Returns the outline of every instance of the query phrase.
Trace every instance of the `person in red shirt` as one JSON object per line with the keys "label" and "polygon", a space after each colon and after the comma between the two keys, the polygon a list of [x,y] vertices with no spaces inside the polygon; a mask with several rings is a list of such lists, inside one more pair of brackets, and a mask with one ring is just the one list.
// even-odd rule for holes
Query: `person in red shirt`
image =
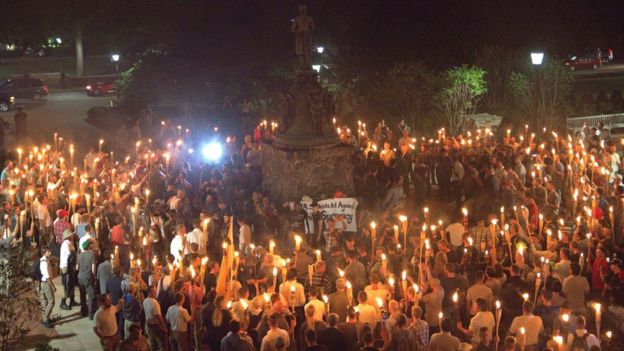
{"label": "person in red shirt", "polygon": [[539,210],[534,198],[531,196],[527,196],[526,202],[526,206],[529,212],[529,220],[530,224],[533,228],[537,229],[539,224]]}
{"label": "person in red shirt", "polygon": [[59,209],[56,213],[57,217],[57,221],[54,222],[53,226],[53,230],[55,238],[56,244],[60,246],[63,241],[63,233],[67,230],[72,231],[72,226],[67,220],[69,213],[63,209]]}
{"label": "person in red shirt", "polygon": [[111,230],[111,244],[114,246],[123,246],[125,243],[125,231],[123,225],[123,219],[121,216],[117,216],[115,220],[116,224]]}
{"label": "person in red shirt", "polygon": [[604,249],[600,247],[596,249],[596,257],[593,263],[592,268],[592,281],[591,288],[593,297],[599,297],[603,294],[605,287],[605,279],[608,269],[609,269],[605,254]]}

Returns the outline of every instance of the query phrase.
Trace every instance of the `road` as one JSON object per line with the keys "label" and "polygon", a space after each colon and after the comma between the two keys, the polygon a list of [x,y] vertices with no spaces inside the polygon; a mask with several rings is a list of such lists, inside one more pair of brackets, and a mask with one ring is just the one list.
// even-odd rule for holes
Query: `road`
{"label": "road", "polygon": [[[97,106],[107,106],[113,97],[89,97],[84,92],[74,91],[64,91],[60,92],[51,92],[46,99],[38,101],[17,99],[16,106],[22,106],[27,114],[28,139],[22,143],[31,144],[53,143],[53,134],[57,133],[69,143],[75,143],[77,150],[85,150],[88,146],[95,145],[103,133],[85,122],[89,108]],[[0,113],[0,117],[13,125],[13,117],[15,111]],[[10,135],[7,140],[8,145],[16,144]]]}
{"label": "road", "polygon": [[624,75],[624,63],[613,63],[611,64],[606,64],[594,70],[592,69],[587,69],[575,71],[573,73],[574,76],[578,78],[595,75]]}

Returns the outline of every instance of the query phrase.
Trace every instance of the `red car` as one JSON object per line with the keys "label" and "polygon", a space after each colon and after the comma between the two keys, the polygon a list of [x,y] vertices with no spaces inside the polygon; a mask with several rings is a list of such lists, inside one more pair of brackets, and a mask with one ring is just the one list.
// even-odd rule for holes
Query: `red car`
{"label": "red car", "polygon": [[573,71],[585,69],[596,69],[602,66],[602,61],[599,57],[594,54],[589,54],[585,55],[577,56],[572,56],[567,60],[565,64]]}
{"label": "red car", "polygon": [[90,85],[88,85],[85,87],[87,95],[92,96],[96,96],[108,94],[113,94],[116,92],[116,88],[113,82],[98,82]]}

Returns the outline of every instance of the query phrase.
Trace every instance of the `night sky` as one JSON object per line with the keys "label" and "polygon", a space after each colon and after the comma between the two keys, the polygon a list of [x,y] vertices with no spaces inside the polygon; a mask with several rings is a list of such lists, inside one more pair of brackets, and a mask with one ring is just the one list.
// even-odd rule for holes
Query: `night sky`
{"label": "night sky", "polygon": [[0,28],[0,39],[60,35],[67,38],[72,36],[77,19],[83,18],[87,54],[104,53],[116,50],[129,53],[138,52],[153,44],[164,44],[178,54],[204,58],[209,62],[248,66],[276,63],[292,59],[292,37],[289,31],[289,20],[296,15],[299,3],[306,4],[318,28],[314,36],[315,43],[332,48],[334,53],[362,65],[384,67],[398,61],[423,60],[431,66],[442,68],[471,61],[478,49],[486,45],[494,45],[517,50],[539,49],[561,57],[585,47],[613,47],[618,52],[624,51],[624,2],[616,0],[595,1],[581,0],[464,0],[426,1],[372,0],[353,1],[337,0],[292,1],[278,0],[247,1],[237,0],[148,0],[92,2],[56,0],[29,0],[4,3]]}

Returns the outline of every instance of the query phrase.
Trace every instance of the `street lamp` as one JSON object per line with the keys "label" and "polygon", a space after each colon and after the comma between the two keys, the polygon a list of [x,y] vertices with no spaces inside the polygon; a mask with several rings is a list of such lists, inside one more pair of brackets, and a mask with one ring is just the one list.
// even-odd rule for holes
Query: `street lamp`
{"label": "street lamp", "polygon": [[[119,79],[119,65],[120,55],[118,54],[112,54],[111,56],[111,60],[115,63],[116,77],[116,79],[114,80],[118,81]],[[120,97],[119,96],[119,89],[116,89],[117,93],[117,99],[119,102]]]}
{"label": "street lamp", "polygon": [[312,65],[312,69],[318,73],[320,73],[321,67],[321,65]]}
{"label": "street lamp", "polygon": [[542,64],[544,56],[544,53],[542,52],[532,52],[530,55],[532,64],[537,66]]}
{"label": "street lamp", "polygon": [[119,63],[118,63],[120,59],[120,55],[118,54],[112,54],[111,57],[112,62],[116,63],[115,64],[116,72],[117,79],[118,79],[119,73]]}
{"label": "street lamp", "polygon": [[538,101],[541,95],[540,92],[541,86],[540,88],[541,73],[539,68],[542,64],[544,56],[544,52],[531,52],[530,56],[531,58],[531,62],[535,69],[535,76],[534,80],[535,82],[533,102],[535,111],[535,116],[537,127],[541,128],[543,121],[542,114],[539,107],[540,103]]}
{"label": "street lamp", "polygon": [[56,37],[58,38],[55,38],[55,40],[59,45],[62,44],[62,39],[60,37]]}
{"label": "street lamp", "polygon": [[324,47],[322,46],[317,47],[316,49],[319,54],[323,54],[324,51]]}

